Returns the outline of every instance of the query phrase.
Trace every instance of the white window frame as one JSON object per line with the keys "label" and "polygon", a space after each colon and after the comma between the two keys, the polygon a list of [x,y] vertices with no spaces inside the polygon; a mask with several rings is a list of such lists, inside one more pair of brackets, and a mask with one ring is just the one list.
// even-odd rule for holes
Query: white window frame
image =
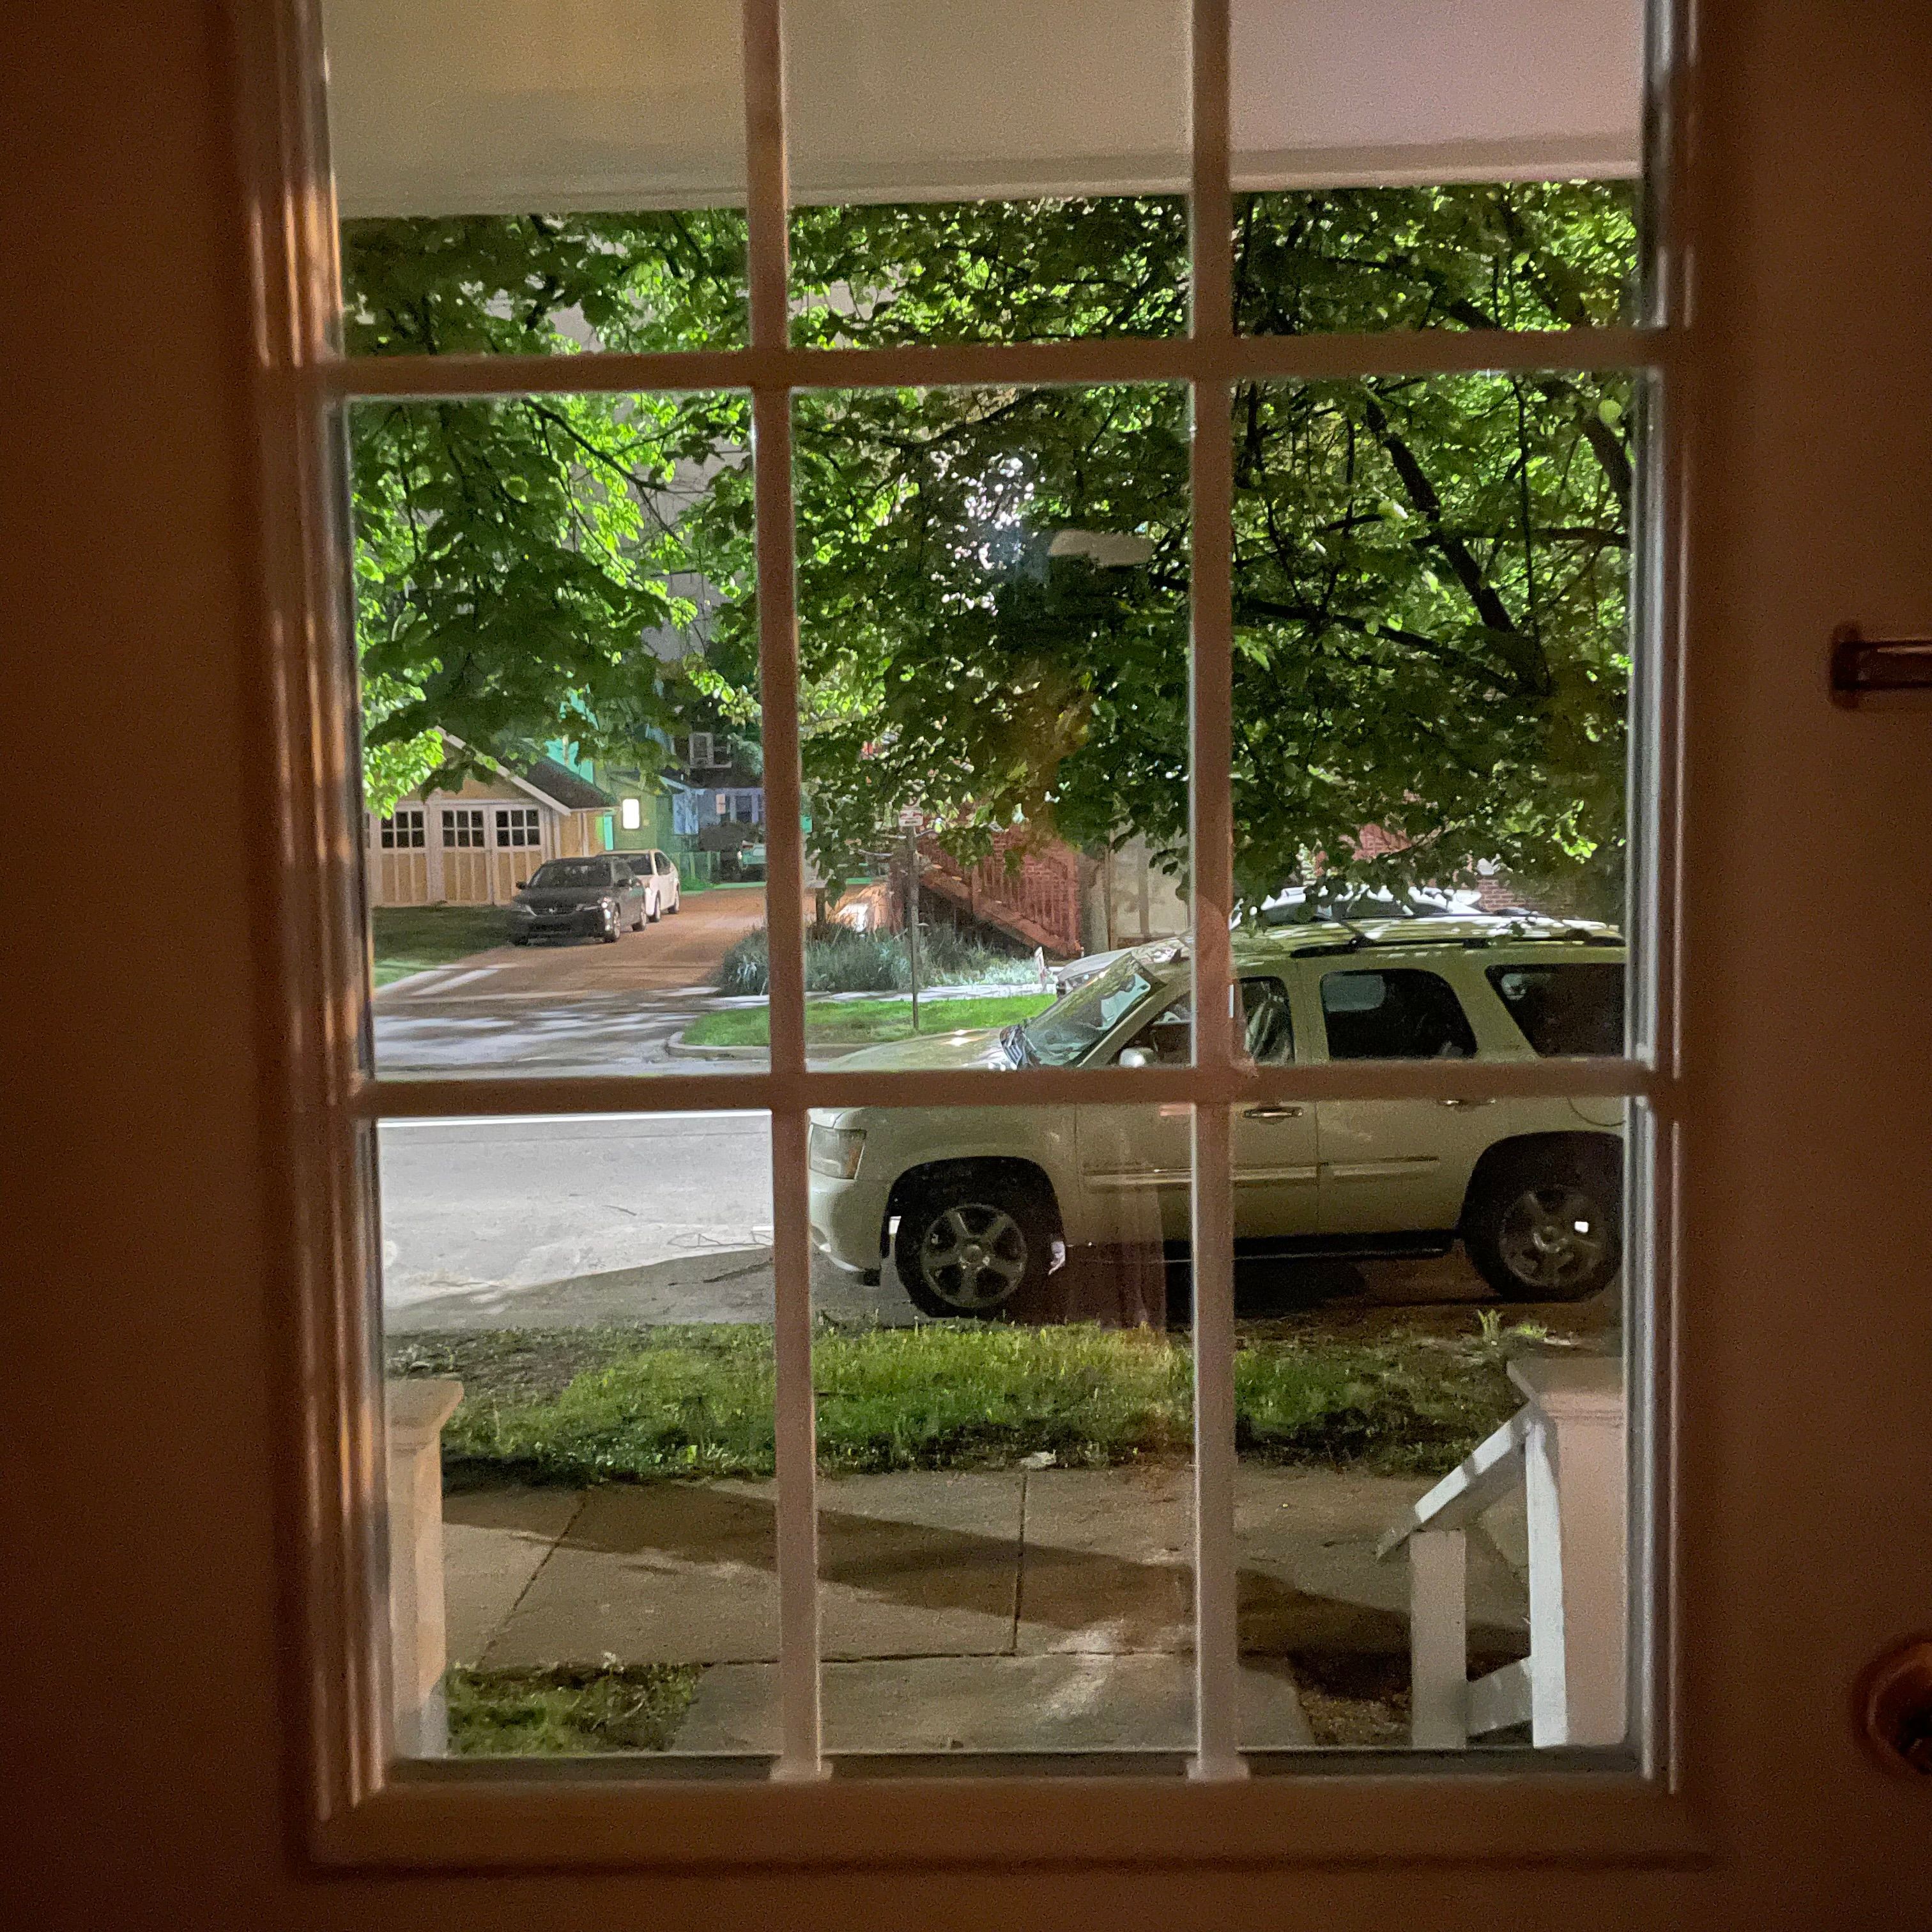
{"label": "white window frame", "polygon": [[472,806],[446,806],[440,812],[442,847],[447,850],[469,851],[488,850],[489,840],[487,808]]}
{"label": "white window frame", "polygon": [[390,814],[377,816],[376,828],[378,847],[380,850],[399,851],[428,849],[427,811],[422,806],[398,806]]}
{"label": "white window frame", "polygon": [[[296,1341],[286,1405],[298,1430],[303,1761],[313,1855],[327,1862],[467,1867],[836,1865],[1569,1858],[1641,1864],[1701,1857],[1709,1841],[1677,1789],[1668,1359],[1675,1139],[1683,1090],[1674,1022],[1678,480],[1661,408],[1689,373],[1679,248],[1657,190],[1671,176],[1686,0],[1652,5],[1647,242],[1654,270],[1640,323],[1582,331],[1245,338],[1232,328],[1228,0],[1192,0],[1192,327],[1184,338],[862,350],[796,350],[789,342],[782,0],[744,0],[751,342],[740,350],[344,359],[316,0],[236,8],[258,313],[263,578],[285,881],[278,934]],[[1246,1064],[1230,1029],[1200,1028],[1192,1067],[865,1074],[806,1066],[790,411],[795,392],[856,386],[1168,382],[1190,385],[1200,435],[1192,448],[1192,844],[1197,914],[1196,1011],[1231,1010],[1231,441],[1223,428],[1234,381],[1552,368],[1628,370],[1646,376],[1633,620],[1639,643],[1631,728],[1633,1046],[1615,1060]],[[554,1078],[378,1079],[370,1054],[361,842],[342,837],[356,811],[357,740],[340,410],[352,400],[707,388],[748,388],[752,400],[772,966],[770,1071]],[[1616,1096],[1630,1106],[1631,1714],[1636,1754],[1526,1754],[1476,1769],[1466,1755],[1244,1754],[1236,1732],[1231,1107],[1270,1100]],[[766,1775],[692,1778],[673,1760],[521,1767],[511,1780],[457,1762],[394,1760],[388,1699],[374,1134],[386,1118],[760,1108],[772,1123],[781,1748]],[[1091,1777],[1042,1777],[1016,1761],[938,1766],[909,1759],[832,1776],[821,1747],[806,1126],[810,1107],[1132,1102],[1193,1106],[1197,1743],[1186,1764]]]}
{"label": "white window frame", "polygon": [[[694,732],[690,734],[688,748],[689,764],[692,770],[710,769],[716,764],[714,735],[709,732]],[[703,747],[703,756],[700,756],[700,746]]]}
{"label": "white window frame", "polygon": [[[495,806],[492,830],[492,849],[520,852],[544,850],[545,843],[543,816],[539,808],[513,805]],[[533,836],[517,836],[513,835],[532,833]]]}

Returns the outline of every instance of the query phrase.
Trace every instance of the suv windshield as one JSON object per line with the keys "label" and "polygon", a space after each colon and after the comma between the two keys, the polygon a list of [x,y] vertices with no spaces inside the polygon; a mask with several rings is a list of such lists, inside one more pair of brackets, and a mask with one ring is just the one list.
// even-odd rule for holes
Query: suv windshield
{"label": "suv windshield", "polygon": [[530,881],[532,889],[548,890],[577,887],[601,886],[612,884],[612,868],[608,860],[560,860],[544,863]]}
{"label": "suv windshield", "polygon": [[1154,988],[1156,982],[1135,956],[1129,955],[1109,969],[1067,994],[1046,1012],[1025,1022],[1018,1034],[1028,1060],[1046,1065],[1067,1066],[1082,1058]]}

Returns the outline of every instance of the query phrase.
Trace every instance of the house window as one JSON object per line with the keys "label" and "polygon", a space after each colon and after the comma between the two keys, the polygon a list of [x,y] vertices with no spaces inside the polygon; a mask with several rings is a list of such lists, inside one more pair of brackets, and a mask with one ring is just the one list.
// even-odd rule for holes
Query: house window
{"label": "house window", "polygon": [[[1252,953],[1428,947],[1397,930],[1409,886],[1527,845],[1640,913],[1654,902],[1654,842],[1624,847],[1623,750],[1654,768],[1661,726],[1619,680],[1655,676],[1659,610],[1631,614],[1628,559],[1652,543],[1638,437],[1666,361],[1665,331],[1624,325],[1634,218],[1627,189],[1568,179],[1571,150],[1518,198],[1516,184],[1379,200],[1354,188],[1312,209],[1285,129],[1250,143],[1282,184],[1232,202],[1227,101],[1198,61],[1192,154],[1160,160],[1157,128],[1132,178],[1090,199],[1135,205],[1130,231],[1081,214],[1088,230],[1132,250],[1088,275],[1060,273],[1060,242],[1030,202],[1001,231],[1037,272],[1010,302],[999,290],[956,316],[904,264],[868,257],[857,316],[836,202],[855,175],[805,183],[784,205],[778,8],[753,0],[747,37],[749,346],[728,313],[739,232],[731,210],[707,212],[718,274],[701,300],[613,338],[703,359],[613,353],[530,319],[521,277],[468,314],[460,365],[379,286],[385,251],[409,241],[379,194],[381,247],[347,230],[352,352],[326,366],[369,466],[394,472],[364,517],[392,519],[397,599],[442,600],[438,636],[512,644],[526,677],[554,641],[543,626],[478,623],[477,605],[500,597],[520,617],[567,608],[572,681],[525,741],[568,716],[634,720],[662,700],[656,668],[635,670],[641,527],[668,529],[626,478],[723,478],[692,537],[756,593],[755,664],[742,627],[705,674],[760,706],[765,789],[695,793],[721,820],[768,825],[767,894],[753,900],[726,854],[693,854],[688,885],[733,884],[742,994],[763,1010],[705,1016],[736,1058],[688,1058],[654,1028],[562,1020],[547,1006],[478,1022],[474,1064],[388,1065],[376,1027],[374,1078],[346,1070],[343,1133],[362,1154],[325,1172],[344,1226],[379,1215],[386,1304],[415,1326],[501,1316],[507,1297],[535,1328],[596,1305],[656,1328],[596,1358],[600,1404],[511,1414],[574,1388],[592,1356],[560,1344],[544,1375],[472,1396],[491,1416],[464,1454],[527,1474],[635,1478],[622,1522],[587,1508],[569,1560],[533,1569],[507,1616],[528,1615],[516,1643],[595,1670],[612,1696],[649,1699],[626,1746],[816,1790],[828,1754],[902,1756],[908,1775],[956,1750],[1032,1776],[1088,1751],[1095,1774],[1212,1784],[1313,1749],[1307,1562],[1282,1529],[1283,1468],[1354,1453],[1372,1395],[1358,1364],[1311,1421],[1301,1342],[1238,1328],[1232,1257],[1238,1238],[1375,1258],[1441,1250],[1462,1226],[1556,1288],[1591,1241],[1605,1256],[1626,1137],[1652,1215],[1646,1060],[1526,1060],[1500,1010],[1480,1040],[1449,982],[1481,986],[1480,961],[1338,967],[1332,1002],[1312,975],[1257,980]],[[881,1036],[856,1065],[813,1052],[806,978],[812,868],[864,881],[886,938],[856,964]],[[1060,1658],[1082,1634],[1142,1633],[1134,1669],[980,1679],[996,1722],[844,1661]],[[1144,906],[1174,908],[1159,946],[1095,969],[1042,1015],[1040,968],[1089,948],[1094,875],[1130,863]],[[675,902],[550,908],[557,937],[598,940],[599,985],[647,958]],[[1437,1703],[1374,1701],[1379,1736],[1424,1744],[1473,1708],[1459,1653]],[[448,1208],[449,1121],[472,1126],[465,1174],[502,1137],[488,1238]],[[1439,1472],[1475,1445],[1392,1400],[1388,1468]],[[947,227],[1003,182],[922,179],[935,272],[971,253]],[[1312,935],[1272,929],[1289,880],[1358,868]],[[996,1012],[897,1005],[940,970],[998,974]],[[1591,1142],[1553,1180],[1522,1151],[1489,1160],[1496,1123]],[[1401,1593],[1349,1519],[1360,1602],[1343,1621],[1378,1625]],[[649,1594],[686,1569],[729,1571],[731,1592],[686,1600],[668,1657],[651,1648],[673,1621]],[[1626,1750],[1648,1741],[1605,1693],[1569,1741]],[[399,1678],[405,1752],[439,1754],[429,1685]],[[813,1254],[859,1299],[860,1323],[815,1322]],[[1158,1050],[1121,1060],[1117,1030],[1145,1004],[1170,1019]],[[541,843],[539,814],[494,807],[495,845]],[[567,408],[542,395],[536,350],[569,355]],[[1184,61],[1154,62],[1172,98],[1152,118],[1186,123]],[[1476,1704],[1500,1722],[1530,1679],[1508,1669]],[[410,545],[428,500],[438,542],[434,584]],[[1647,1291],[1648,1223],[1627,1230],[1634,1301]],[[632,244],[602,219],[563,266]],[[695,772],[729,770],[728,747],[688,734]],[[1186,1260],[1192,1305],[1171,1322],[1169,1262]],[[351,1716],[331,1734],[362,1764],[376,1744]],[[1411,821],[1400,850],[1366,850],[1366,828]],[[1089,1351],[1058,1334],[1060,1317],[1103,1322]],[[668,256],[626,288],[683,288]],[[734,1330],[700,1348],[670,1332],[708,1322]],[[362,1439],[317,1432],[318,1453],[351,1459]],[[1490,928],[1433,936],[1473,959]],[[1416,1372],[1440,1366],[1439,1336],[1418,1342]],[[1638,988],[1646,1026],[1670,976]],[[360,1550],[326,1520],[316,1548]]]}
{"label": "house window", "polygon": [[620,816],[622,829],[628,831],[640,829],[641,825],[641,801],[635,797],[626,797],[620,802]]}
{"label": "house window", "polygon": [[421,849],[425,845],[425,811],[420,808],[404,808],[380,820],[380,844],[384,850]]}
{"label": "house window", "polygon": [[486,844],[484,813],[482,807],[445,808],[442,818],[442,844],[446,849],[481,849]]}

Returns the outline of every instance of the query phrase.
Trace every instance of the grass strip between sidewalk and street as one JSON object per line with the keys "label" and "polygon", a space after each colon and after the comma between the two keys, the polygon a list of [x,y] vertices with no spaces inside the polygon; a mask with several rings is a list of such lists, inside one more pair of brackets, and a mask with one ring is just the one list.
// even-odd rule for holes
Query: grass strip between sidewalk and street
{"label": "grass strip between sidewalk and street", "polygon": [[482,906],[373,908],[370,913],[375,986],[379,988],[413,974],[457,962],[507,943],[507,920],[501,908]]}
{"label": "grass strip between sidewalk and street", "polygon": [[[819,1044],[867,1044],[912,1037],[912,1002],[907,998],[809,1001],[806,1005],[806,1031],[808,1041]],[[937,998],[921,1004],[920,1035],[1000,1027],[1031,1017],[1053,1004],[1053,995],[1034,994]],[[694,1046],[769,1046],[770,1009],[760,1004],[707,1015],[693,1022],[682,1034],[683,1044]]]}
{"label": "grass strip between sidewalk and street", "polygon": [[[1186,1339],[1136,1330],[937,1323],[902,1329],[820,1329],[813,1357],[820,1466],[831,1473],[1003,1467],[1041,1454],[1061,1466],[1100,1467],[1186,1456],[1191,1432],[1191,1357]],[[391,1373],[457,1376],[466,1395],[443,1434],[446,1477],[454,1486],[562,1484],[770,1474],[774,1468],[772,1338],[768,1327],[749,1325],[592,1331],[502,1331],[399,1339],[391,1346]],[[1238,1352],[1235,1367],[1238,1444],[1243,1456],[1278,1466],[1352,1468],[1366,1473],[1437,1473],[1450,1468],[1519,1407],[1497,1338],[1474,1330],[1466,1336],[1393,1334],[1371,1342],[1255,1340]]]}

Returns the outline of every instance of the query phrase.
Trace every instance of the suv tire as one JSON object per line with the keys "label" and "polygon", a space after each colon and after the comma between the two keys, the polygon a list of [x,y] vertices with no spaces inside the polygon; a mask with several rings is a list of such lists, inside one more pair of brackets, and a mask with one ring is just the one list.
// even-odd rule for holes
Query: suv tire
{"label": "suv tire", "polygon": [[1598,1292],[1613,1278],[1621,1262],[1622,1162],[1615,1150],[1560,1142],[1554,1146],[1529,1145],[1504,1152],[1480,1178],[1466,1207],[1462,1230],[1466,1250],[1477,1270],[1502,1300],[1513,1302],[1578,1301]]}
{"label": "suv tire", "polygon": [[1019,1298],[1037,1291],[1048,1273],[1055,1229],[1053,1215],[1037,1190],[996,1172],[978,1174],[969,1170],[922,1183],[901,1213],[893,1244],[893,1259],[902,1285],[915,1306],[928,1316],[991,1319]]}

